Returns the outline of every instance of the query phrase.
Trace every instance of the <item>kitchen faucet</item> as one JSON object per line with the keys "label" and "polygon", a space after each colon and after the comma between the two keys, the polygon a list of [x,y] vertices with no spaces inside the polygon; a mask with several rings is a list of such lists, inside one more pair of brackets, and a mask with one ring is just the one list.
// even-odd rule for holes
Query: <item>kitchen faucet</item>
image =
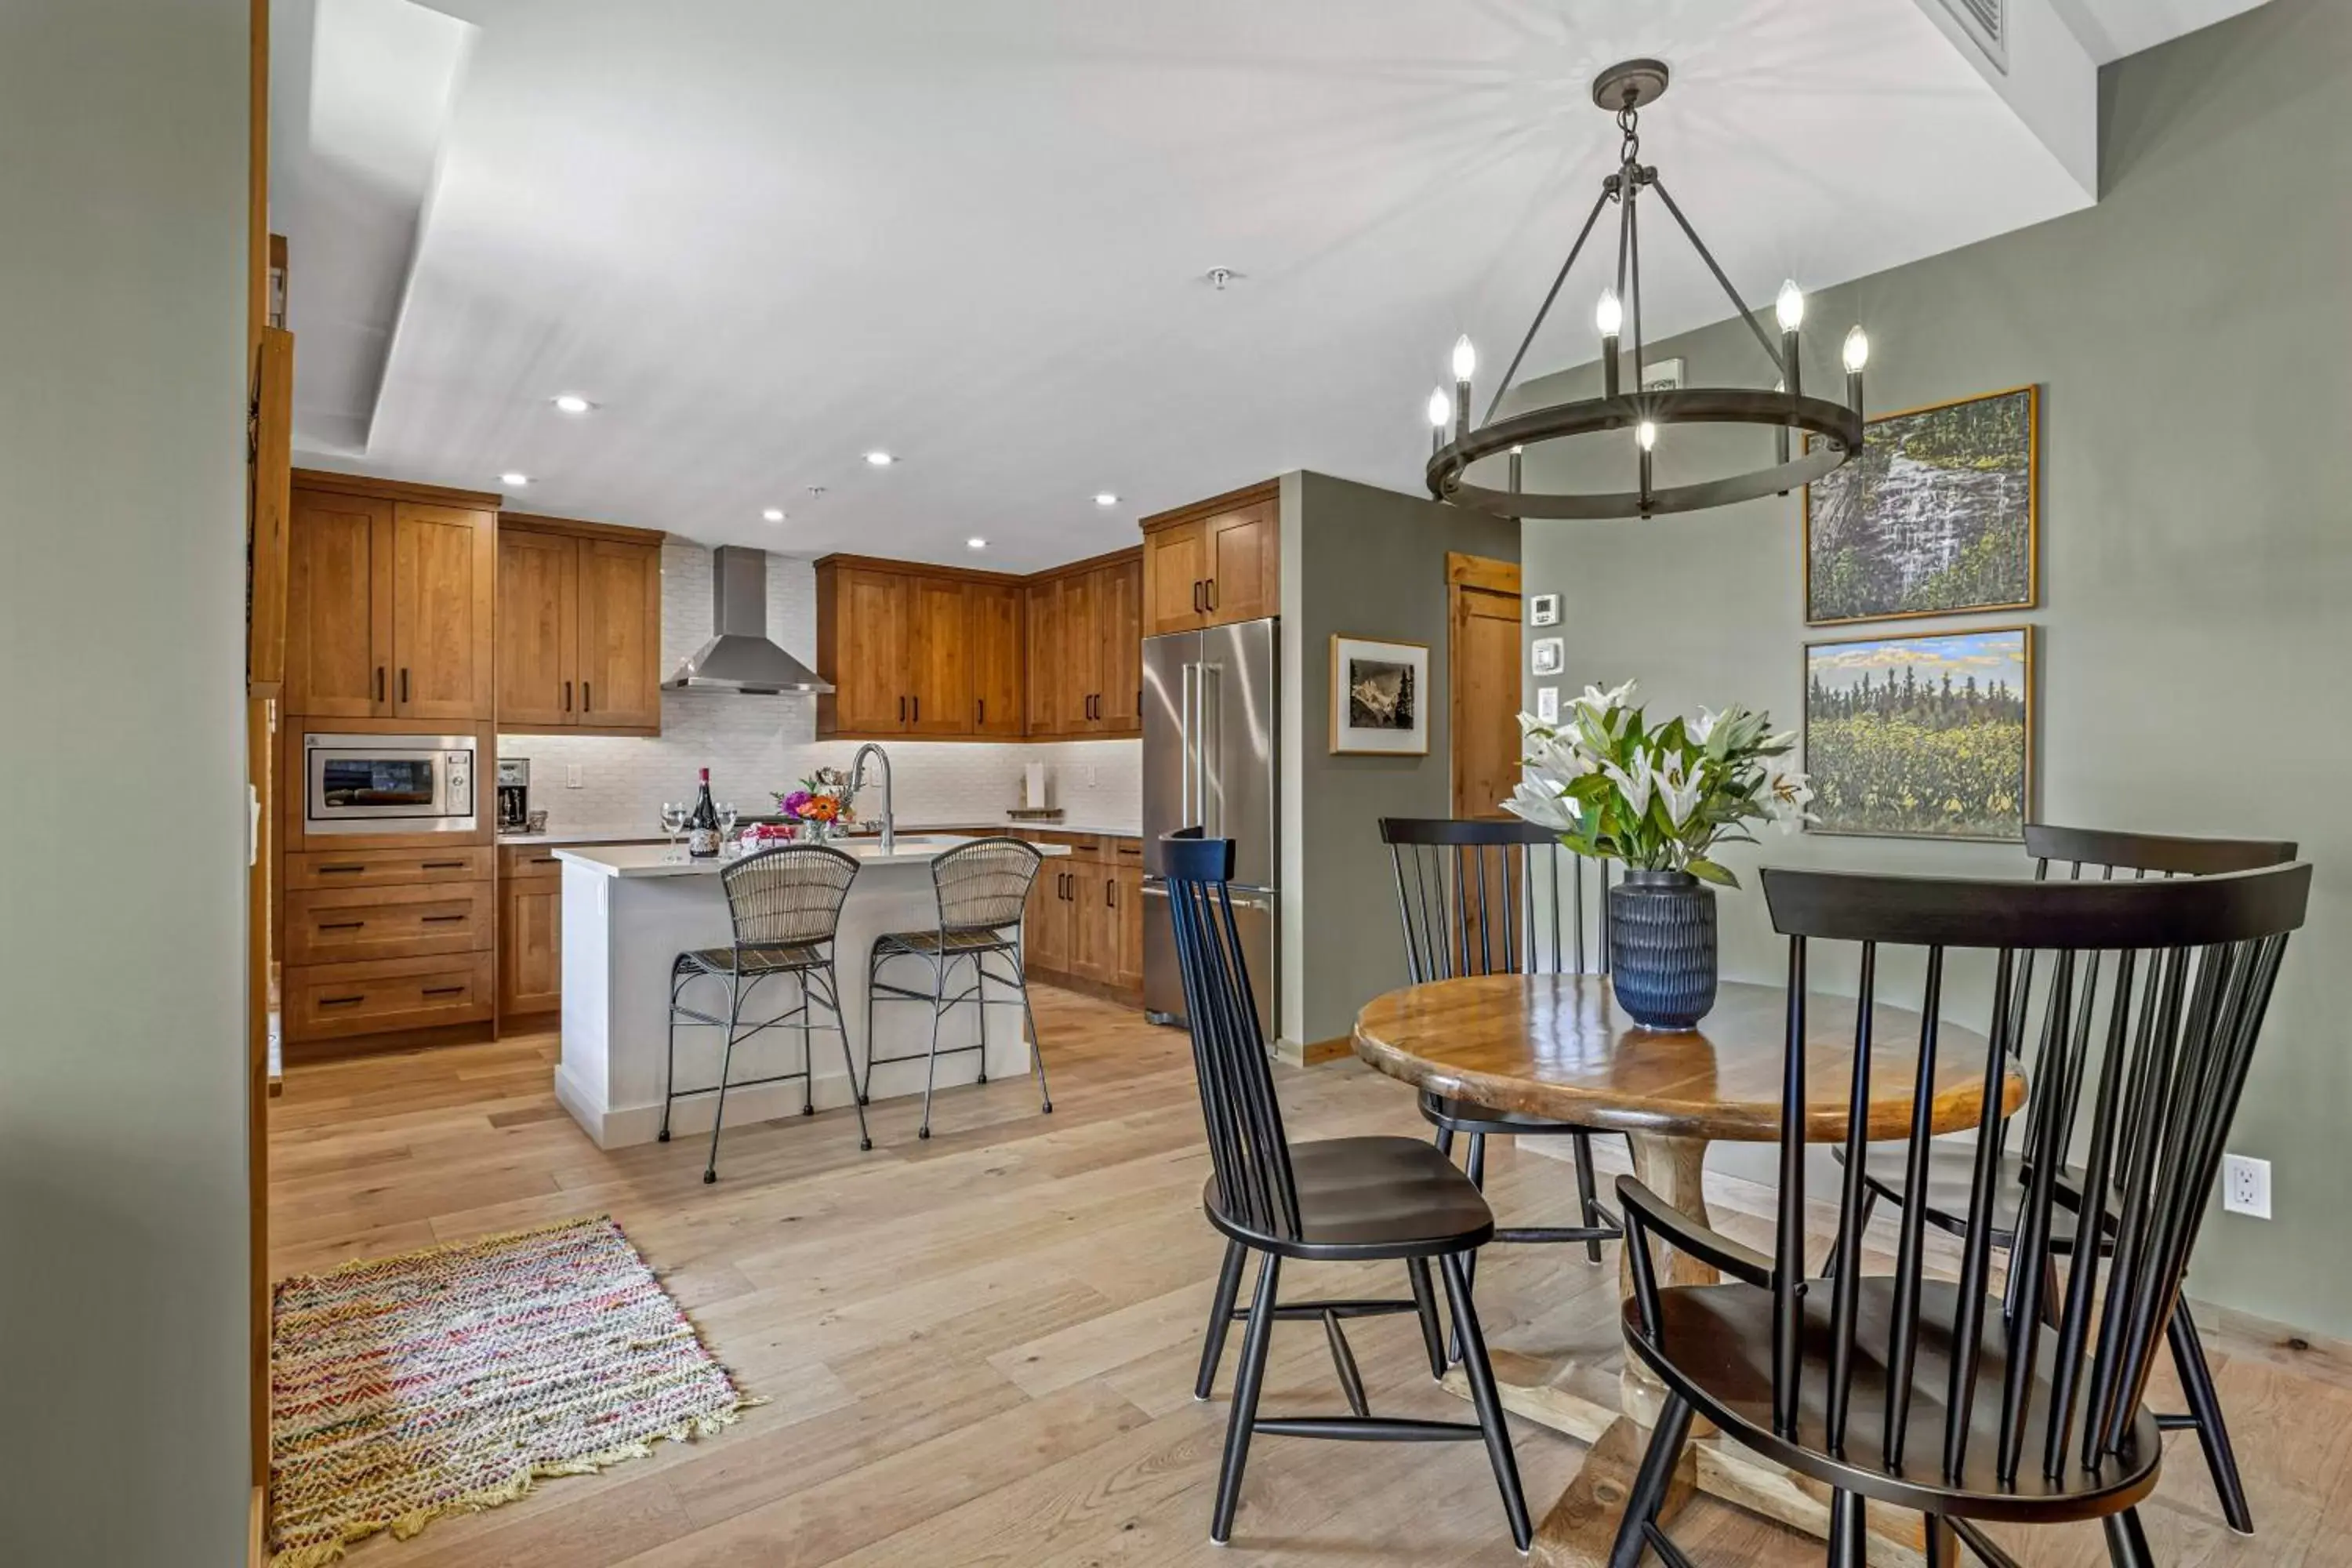
{"label": "kitchen faucet", "polygon": [[895,836],[891,765],[886,751],[878,743],[867,742],[860,747],[853,758],[849,789],[853,802],[863,787],[866,780],[866,766],[869,756],[879,762],[883,797],[880,835],[882,853],[887,856],[894,852]]}

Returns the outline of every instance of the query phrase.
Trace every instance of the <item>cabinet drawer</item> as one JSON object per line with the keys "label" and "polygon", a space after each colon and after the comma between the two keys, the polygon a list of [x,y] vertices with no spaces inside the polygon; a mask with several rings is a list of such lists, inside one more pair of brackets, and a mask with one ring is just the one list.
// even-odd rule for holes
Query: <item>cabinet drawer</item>
{"label": "cabinet drawer", "polygon": [[543,845],[517,845],[500,847],[498,852],[499,876],[506,880],[539,879],[560,880],[563,865],[556,857],[556,847]]}
{"label": "cabinet drawer", "polygon": [[493,860],[489,846],[476,846],[435,849],[405,849],[291,853],[285,857],[285,888],[288,894],[330,889],[391,887],[486,881],[492,876]]}
{"label": "cabinet drawer", "polygon": [[495,954],[483,952],[360,963],[289,965],[283,973],[284,1017],[288,1037],[296,1041],[479,1021],[490,1017]]}
{"label": "cabinet drawer", "polygon": [[414,957],[487,949],[493,942],[493,885],[488,882],[372,889],[333,889],[289,894],[286,906],[284,958],[291,964]]}

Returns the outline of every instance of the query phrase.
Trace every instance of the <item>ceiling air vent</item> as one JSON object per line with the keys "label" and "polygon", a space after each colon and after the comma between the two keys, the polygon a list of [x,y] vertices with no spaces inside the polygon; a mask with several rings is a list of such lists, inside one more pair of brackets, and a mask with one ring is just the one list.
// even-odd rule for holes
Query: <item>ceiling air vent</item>
{"label": "ceiling air vent", "polygon": [[1979,47],[1995,68],[2006,73],[2008,66],[2006,24],[2007,0],[1939,0],[1943,6],[1959,25],[1963,32]]}

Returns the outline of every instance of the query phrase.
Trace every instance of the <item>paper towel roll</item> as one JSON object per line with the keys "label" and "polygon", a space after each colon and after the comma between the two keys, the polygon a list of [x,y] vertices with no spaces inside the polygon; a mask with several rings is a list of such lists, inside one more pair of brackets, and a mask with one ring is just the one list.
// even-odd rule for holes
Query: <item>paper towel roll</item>
{"label": "paper towel roll", "polygon": [[1031,809],[1042,809],[1047,807],[1046,764],[1041,762],[1029,762],[1024,768],[1024,807]]}

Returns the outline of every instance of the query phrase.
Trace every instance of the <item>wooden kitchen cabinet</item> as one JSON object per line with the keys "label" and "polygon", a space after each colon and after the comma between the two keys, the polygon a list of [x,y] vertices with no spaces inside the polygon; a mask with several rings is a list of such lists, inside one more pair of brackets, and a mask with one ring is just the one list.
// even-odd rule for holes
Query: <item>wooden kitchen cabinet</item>
{"label": "wooden kitchen cabinet", "polygon": [[497,718],[503,731],[658,734],[661,721],[661,536],[654,531],[511,514],[500,519],[497,603]]}
{"label": "wooden kitchen cabinet", "polygon": [[1122,989],[1139,993],[1143,984],[1144,914],[1142,847],[1140,840],[1114,840],[1111,867],[1115,879],[1114,910],[1118,930],[1117,959],[1111,984]]}
{"label": "wooden kitchen cabinet", "polygon": [[1098,625],[1102,649],[1097,709],[1097,731],[1109,734],[1140,734],[1141,726],[1141,647],[1142,567],[1140,558],[1131,558],[1117,565],[1103,568],[1097,575]]}
{"label": "wooden kitchen cabinet", "polygon": [[847,567],[828,575],[825,563],[819,563],[818,674],[836,687],[835,693],[818,697],[819,734],[889,735],[904,733],[907,724],[907,680],[903,664],[906,641],[904,579],[896,573]]}
{"label": "wooden kitchen cabinet", "polygon": [[970,629],[965,580],[915,574],[901,579],[907,638],[901,664],[908,703],[907,734],[927,736],[970,735],[975,729],[969,654]]}
{"label": "wooden kitchen cabinet", "polygon": [[1140,840],[1039,829],[1022,829],[1018,835],[1034,842],[1066,845],[1071,853],[1045,858],[1032,890],[1025,924],[1024,969],[1031,978],[1044,983],[1070,985],[1117,1000],[1140,1002],[1142,977],[1142,862]]}
{"label": "wooden kitchen cabinet", "polygon": [[492,719],[496,701],[493,616],[496,576],[496,497],[299,470],[295,476],[289,545],[286,712],[300,719],[365,718],[463,721]]}
{"label": "wooden kitchen cabinet", "polygon": [[502,1020],[559,1010],[562,996],[561,880],[541,879],[508,884],[503,891],[499,945],[499,1008]]}
{"label": "wooden kitchen cabinet", "polygon": [[1060,707],[1061,674],[1058,665],[1062,650],[1059,584],[1051,579],[1026,584],[1024,592],[1026,612],[1026,688],[1024,698],[1027,736],[1046,737],[1060,733]]}
{"label": "wooden kitchen cabinet", "polygon": [[1117,907],[1117,875],[1113,867],[1099,860],[1076,861],[1074,857],[1073,871],[1077,891],[1071,970],[1078,978],[1104,984],[1111,984],[1118,966],[1119,931]]}
{"label": "wooden kitchen cabinet", "polygon": [[1141,521],[1145,535],[1142,635],[1147,637],[1258,619],[1278,614],[1278,502],[1276,488],[1269,483]]}
{"label": "wooden kitchen cabinet", "polygon": [[1084,572],[1063,577],[1058,584],[1061,643],[1055,665],[1060,676],[1058,733],[1083,734],[1097,731],[1096,706],[1099,695],[1103,670],[1100,580],[1097,573]]}
{"label": "wooden kitchen cabinet", "polygon": [[1069,861],[1060,858],[1045,859],[1033,884],[1024,921],[1024,973],[1043,979],[1070,970],[1076,904]]}
{"label": "wooden kitchen cabinet", "polygon": [[1024,704],[1026,592],[1020,584],[973,582],[965,585],[973,734],[1017,739],[1026,731]]}

